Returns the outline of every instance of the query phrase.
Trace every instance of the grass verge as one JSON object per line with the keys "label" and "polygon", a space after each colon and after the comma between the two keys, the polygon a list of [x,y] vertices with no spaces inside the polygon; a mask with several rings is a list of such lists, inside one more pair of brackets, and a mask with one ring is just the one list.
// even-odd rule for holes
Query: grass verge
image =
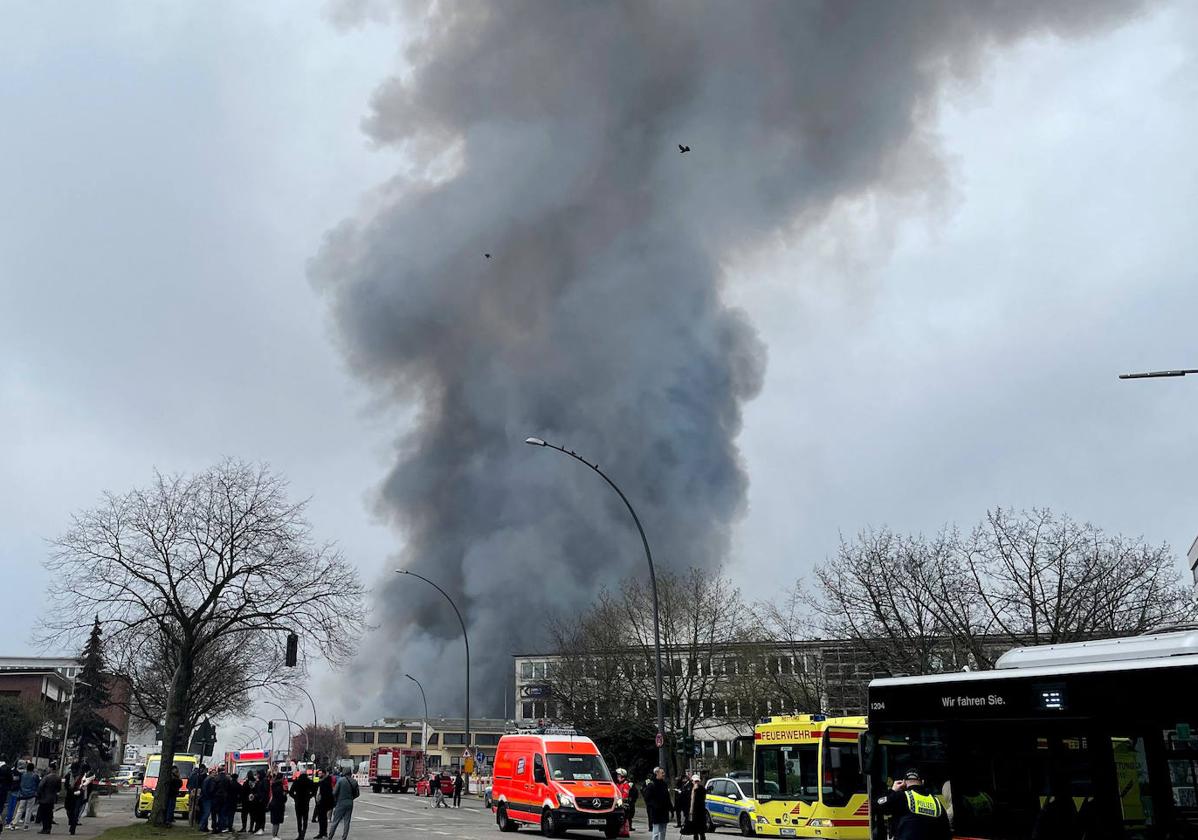
{"label": "grass verge", "polygon": [[197,830],[190,827],[184,818],[181,822],[177,822],[172,826],[154,826],[143,820],[135,824],[118,826],[107,829],[99,834],[95,840],[151,840],[151,838],[164,838],[168,837],[181,838],[202,834]]}

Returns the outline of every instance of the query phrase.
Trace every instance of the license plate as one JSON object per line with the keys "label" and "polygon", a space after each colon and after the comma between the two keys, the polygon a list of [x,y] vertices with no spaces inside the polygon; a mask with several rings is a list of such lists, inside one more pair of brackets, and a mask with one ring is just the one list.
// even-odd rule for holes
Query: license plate
{"label": "license plate", "polygon": [[606,819],[593,819],[593,818],[588,821],[588,825],[597,826],[602,826],[606,825]]}
{"label": "license plate", "polygon": [[796,830],[792,828],[781,828],[780,831],[780,836],[789,837],[796,837]]}

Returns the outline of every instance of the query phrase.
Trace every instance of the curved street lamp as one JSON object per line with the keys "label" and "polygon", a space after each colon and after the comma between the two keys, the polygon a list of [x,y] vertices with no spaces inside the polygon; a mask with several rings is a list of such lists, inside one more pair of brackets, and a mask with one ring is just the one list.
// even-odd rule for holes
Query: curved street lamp
{"label": "curved street lamp", "polygon": [[668,768],[664,736],[664,710],[658,589],[653,561],[649,544],[640,520],[629,500],[613,480],[602,471],[596,463],[592,463],[573,451],[536,437],[527,437],[524,442],[529,445],[552,449],[567,455],[585,465],[601,477],[618,495],[630,513],[640,536],[648,564],[653,602],[653,616],[657,718],[658,764],[663,768]]}
{"label": "curved street lamp", "polygon": [[427,742],[427,731],[428,711],[426,695],[422,685],[419,680],[410,675],[405,673],[405,677],[414,682],[418,687],[420,691],[424,708],[424,717],[422,721],[422,742],[421,746],[423,750],[427,752],[428,747]]}
{"label": "curved street lamp", "polygon": [[467,629],[459,609],[448,593],[433,581],[415,572],[404,569],[395,569],[397,574],[415,577],[429,584],[442,594],[452,607],[460,623],[463,635],[465,647],[466,675],[465,682],[466,686],[465,701],[465,748],[468,752],[471,748],[470,711],[470,650]]}

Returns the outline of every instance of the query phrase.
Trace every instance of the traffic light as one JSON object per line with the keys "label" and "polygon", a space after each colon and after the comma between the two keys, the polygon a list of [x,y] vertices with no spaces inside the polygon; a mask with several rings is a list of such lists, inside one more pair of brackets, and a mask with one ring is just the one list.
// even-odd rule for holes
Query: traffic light
{"label": "traffic light", "polygon": [[286,652],[286,657],[285,664],[289,667],[293,667],[297,665],[298,661],[298,636],[294,633],[289,633],[287,637]]}
{"label": "traffic light", "polygon": [[267,729],[268,733],[272,733],[273,731],[273,720],[267,722]]}

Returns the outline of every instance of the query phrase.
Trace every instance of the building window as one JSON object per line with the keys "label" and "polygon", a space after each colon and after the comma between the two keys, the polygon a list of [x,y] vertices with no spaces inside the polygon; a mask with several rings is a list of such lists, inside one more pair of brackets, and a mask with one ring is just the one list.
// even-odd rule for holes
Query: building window
{"label": "building window", "polygon": [[439,742],[439,733],[430,733],[428,740],[428,746],[433,747],[438,746]]}
{"label": "building window", "polygon": [[486,733],[476,733],[474,736],[474,741],[476,745],[483,746],[497,746],[500,738],[500,734]]}
{"label": "building window", "polygon": [[423,738],[423,732],[412,732],[411,735],[411,742],[412,746],[421,746]]}
{"label": "building window", "polygon": [[540,700],[538,701],[524,701],[521,705],[521,718],[524,720],[537,720],[548,716],[548,705],[547,701]]}
{"label": "building window", "polygon": [[371,744],[375,743],[375,733],[372,731],[347,731],[345,733],[345,739],[347,744]]}
{"label": "building window", "polygon": [[529,661],[522,661],[520,668],[520,675],[523,680],[531,680],[533,677],[533,663]]}
{"label": "building window", "polygon": [[380,732],[376,741],[380,744],[407,744],[406,732]]}
{"label": "building window", "polygon": [[454,745],[465,745],[466,742],[464,733],[444,733],[443,742],[445,746]]}

